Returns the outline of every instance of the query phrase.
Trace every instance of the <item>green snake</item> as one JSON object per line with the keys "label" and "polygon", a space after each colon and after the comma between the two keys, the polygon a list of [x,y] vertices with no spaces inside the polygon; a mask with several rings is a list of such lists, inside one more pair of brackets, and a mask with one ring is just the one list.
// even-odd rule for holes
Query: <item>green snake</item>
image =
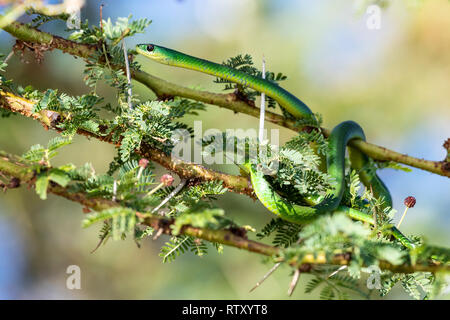
{"label": "green snake", "polygon": [[[374,224],[373,216],[355,209],[340,205],[345,188],[345,153],[348,143],[355,138],[365,140],[364,132],[358,124],[352,121],[345,121],[336,126],[330,133],[327,154],[327,172],[336,182],[336,187],[325,197],[308,199],[311,206],[303,206],[290,203],[277,194],[264,177],[263,173],[255,169],[254,165],[248,162],[244,165],[249,174],[254,191],[259,200],[267,209],[281,218],[288,221],[301,224],[309,222],[322,214],[334,211],[344,212],[353,219]],[[167,48],[153,44],[139,44],[136,48],[137,53],[163,64],[194,70],[221,78],[253,89],[264,93],[278,102],[285,110],[298,119],[309,117],[314,119],[314,115],[305,103],[275,83],[226,66],[195,57]],[[385,205],[391,207],[392,203],[391,197],[387,188],[374,172],[365,170],[365,165],[368,160],[367,156],[354,148],[350,148],[350,159],[353,168],[358,170],[360,179],[366,187],[370,187],[376,197],[384,197]],[[414,244],[395,227],[390,227],[390,233],[407,248],[413,248]]]}

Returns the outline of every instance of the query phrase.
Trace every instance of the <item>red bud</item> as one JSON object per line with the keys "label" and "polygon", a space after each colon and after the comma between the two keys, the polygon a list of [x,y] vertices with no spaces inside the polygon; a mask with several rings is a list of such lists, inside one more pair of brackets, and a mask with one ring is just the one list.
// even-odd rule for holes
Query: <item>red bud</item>
{"label": "red bud", "polygon": [[404,203],[408,208],[410,208],[414,207],[416,203],[416,199],[412,196],[407,196],[409,197],[405,198]]}
{"label": "red bud", "polygon": [[144,158],[143,158],[139,160],[139,166],[145,169],[147,166],[149,162],[150,161]]}
{"label": "red bud", "polygon": [[169,174],[165,174],[160,178],[160,182],[164,184],[166,186],[171,186],[174,180],[174,178]]}

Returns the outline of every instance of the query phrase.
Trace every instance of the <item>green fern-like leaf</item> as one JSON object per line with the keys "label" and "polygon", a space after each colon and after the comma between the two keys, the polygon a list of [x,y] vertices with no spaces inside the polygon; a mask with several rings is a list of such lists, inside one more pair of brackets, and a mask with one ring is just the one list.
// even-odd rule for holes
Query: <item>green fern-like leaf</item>
{"label": "green fern-like leaf", "polygon": [[316,289],[323,283],[323,279],[319,278],[320,277],[315,277],[309,281],[305,287],[305,293],[310,293]]}
{"label": "green fern-like leaf", "polygon": [[111,220],[111,232],[113,240],[117,240],[121,238],[123,234],[133,232],[136,224],[137,220],[135,213],[133,210],[126,208],[118,207],[116,208],[112,208],[90,214],[83,220],[82,225],[84,228],[88,227],[97,222],[102,221]]}
{"label": "green fern-like leaf", "polygon": [[44,158],[46,154],[46,150],[42,145],[38,144],[36,144],[31,147],[29,151],[28,151],[22,155],[23,158],[32,162],[36,162],[40,161]]}
{"label": "green fern-like leaf", "polygon": [[323,287],[320,293],[320,299],[323,300],[334,300],[336,296],[334,288],[330,285],[327,285]]}
{"label": "green fern-like leaf", "polygon": [[163,263],[171,262],[175,260],[178,256],[187,252],[191,252],[198,256],[202,256],[207,253],[207,249],[206,245],[202,242],[194,240],[192,237],[186,236],[181,236],[179,237],[172,237],[170,241],[165,244],[161,249],[161,253],[158,255],[163,259]]}

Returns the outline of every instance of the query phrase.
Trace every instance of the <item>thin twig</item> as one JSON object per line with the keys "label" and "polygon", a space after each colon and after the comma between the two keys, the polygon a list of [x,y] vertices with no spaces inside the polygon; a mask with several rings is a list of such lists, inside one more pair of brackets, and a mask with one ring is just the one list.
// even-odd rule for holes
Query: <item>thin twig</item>
{"label": "thin twig", "polygon": [[131,30],[130,28],[126,28],[119,37],[119,38],[116,39],[112,44],[112,46],[114,46],[118,44],[120,42],[129,34]]}
{"label": "thin twig", "polygon": [[106,63],[108,67],[108,70],[109,68],[112,72],[113,69],[109,61],[108,56],[105,45],[106,44],[102,43],[102,48]]}
{"label": "thin twig", "polygon": [[[226,108],[235,112],[241,112],[259,118],[260,110],[251,103],[237,99],[234,93],[226,94],[220,94],[197,90],[171,83],[140,70],[132,70],[132,77],[146,86],[153,91],[158,97],[171,96],[176,96],[183,97]],[[2,28],[22,41],[38,43],[51,45],[53,49],[58,49],[75,56],[86,58],[92,58],[97,51],[97,47],[93,45],[81,44],[65,39],[56,37],[51,34],[46,33],[17,22],[12,23]],[[416,158],[366,142],[360,139],[355,139],[350,142],[351,146],[359,150],[375,160],[386,161],[393,161],[424,170],[444,176],[450,177],[450,165],[448,161],[433,161]],[[266,120],[290,129],[297,131],[303,129],[296,125],[295,121],[284,118],[283,116],[275,113],[266,111],[265,114]],[[322,134],[327,137],[332,131],[321,127]],[[117,69],[125,67],[123,66],[113,66]]]}
{"label": "thin twig", "polygon": [[[254,241],[238,235],[229,230],[215,230],[191,226],[187,224],[183,226],[181,233],[195,238],[199,238],[210,242],[214,242],[271,257],[277,256],[280,252],[280,248]],[[117,208],[121,204],[102,197],[91,197],[87,194],[83,192],[75,192],[67,187],[56,185],[48,185],[48,192],[80,204],[96,211],[100,211],[112,208]],[[16,157],[8,154],[0,150],[0,172],[7,175],[20,179],[22,185],[31,185],[36,182],[35,175],[28,165],[24,163],[15,161]],[[394,265],[382,260],[378,262],[381,270],[389,270],[395,273],[432,272],[450,272],[450,266],[446,265],[416,263],[415,265],[408,264]],[[300,260],[286,261],[281,258],[276,262],[285,262],[294,267],[300,267],[305,264],[312,265],[318,265],[331,264],[340,266],[347,265],[351,262],[351,257],[338,253],[329,259],[324,259],[313,254],[306,255]],[[162,230],[161,233],[172,234],[172,230],[171,226],[176,221],[173,219],[168,219],[164,217],[147,215],[142,223],[157,230]]]}
{"label": "thin twig", "polygon": [[[226,174],[206,168],[200,165],[175,159],[170,155],[168,155],[162,151],[147,144],[143,144],[141,148],[136,152],[142,156],[150,160],[158,163],[167,169],[178,174],[181,178],[192,179],[198,179],[204,181],[222,181],[224,187],[233,192],[247,195],[254,198],[253,190],[246,177],[237,175]],[[46,127],[58,131],[62,131],[52,124],[52,119],[63,118],[64,114],[52,111],[47,111],[47,113],[37,113],[33,112],[35,102],[26,99],[15,95],[11,93],[0,90],[0,107],[4,108],[27,117],[32,118],[38,121]],[[90,138],[95,138],[104,142],[118,144],[113,142],[110,136],[101,135],[108,130],[105,127],[100,134],[96,134],[80,129],[76,133],[86,136]]]}

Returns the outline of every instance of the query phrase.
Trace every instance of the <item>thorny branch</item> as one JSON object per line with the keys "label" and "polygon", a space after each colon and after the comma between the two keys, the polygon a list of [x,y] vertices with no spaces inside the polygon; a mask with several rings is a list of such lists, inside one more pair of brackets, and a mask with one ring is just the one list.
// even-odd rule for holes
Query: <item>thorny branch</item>
{"label": "thorny branch", "polygon": [[[254,198],[252,186],[245,177],[226,174],[208,169],[200,165],[186,162],[178,159],[174,159],[169,155],[147,144],[143,144],[136,152],[142,156],[159,164],[183,178],[191,180],[196,179],[206,181],[220,180],[227,189],[231,191],[248,195]],[[0,90],[0,107],[7,109],[11,111],[39,121],[47,129],[52,129],[58,131],[57,125],[63,120],[61,115],[56,111],[43,110],[38,113],[32,113],[34,102],[17,96],[11,93]],[[113,143],[111,136],[99,135],[80,129],[78,134],[99,139],[104,142]],[[103,133],[107,131],[106,127],[99,128]]]}
{"label": "thorny branch", "polygon": [[[283,259],[277,256],[280,252],[279,248],[248,239],[246,235],[240,230],[236,232],[232,230],[213,230],[205,228],[200,228],[189,225],[184,225],[179,233],[212,242],[218,243],[267,256],[273,256],[277,262],[285,262],[303,272],[308,272],[314,270],[314,266],[328,264],[340,266],[349,264],[351,260],[351,254],[336,254],[331,259],[327,259],[324,254],[308,254],[303,257],[301,261],[294,260],[290,261],[283,261]],[[35,174],[26,163],[22,162],[19,157],[7,154],[0,150],[0,173],[11,178],[14,188],[24,184],[29,186],[33,186],[35,182]],[[79,203],[85,207],[98,211],[120,206],[119,202],[99,197],[88,197],[84,192],[71,192],[67,189],[56,184],[50,184],[48,187],[48,192],[75,202]],[[423,265],[419,264],[411,265],[407,264],[399,265],[393,265],[385,261],[380,261],[380,269],[401,273],[450,271],[450,265]],[[176,221],[172,218],[168,218],[157,215],[144,215],[139,212],[134,213],[139,217],[145,217],[140,222],[153,228],[162,234],[172,234],[172,230],[171,225]]]}
{"label": "thorny branch", "polygon": [[[169,82],[142,71],[138,70],[131,70],[131,75],[133,79],[140,82],[149,88],[160,98],[178,96],[195,100],[229,109],[235,112],[241,112],[259,118],[260,110],[251,102],[240,100],[235,93],[223,94],[214,93],[192,89]],[[18,22],[14,22],[2,28],[21,41],[47,45],[49,50],[58,49],[69,54],[87,59],[94,56],[97,49],[96,45],[91,45],[81,44],[31,28]],[[354,140],[349,144],[354,148],[358,149],[373,159],[381,161],[392,161],[400,163],[431,172],[440,175],[450,177],[450,162],[446,159],[439,161],[434,161],[417,158],[360,140]],[[302,130],[295,125],[295,121],[289,120],[278,114],[271,112],[265,112],[265,120],[296,131]],[[322,128],[322,133],[326,136],[330,135],[330,130]],[[117,65],[113,68],[124,69],[125,65]]]}
{"label": "thorny branch", "polygon": [[[324,264],[340,266],[330,277],[350,264],[352,258],[350,253],[335,255],[330,259],[320,254],[308,254],[300,260],[285,261],[279,255],[279,248],[248,239],[244,231],[237,232],[231,229],[215,230],[185,225],[181,228],[181,234],[273,257],[277,263],[252,290],[258,286],[282,263],[287,263],[296,269],[288,293],[292,295],[301,273],[314,271],[315,267]],[[155,93],[158,98],[167,98],[177,96],[196,100],[253,116],[259,118],[261,110],[250,101],[243,101],[235,94],[219,94],[191,89],[171,83],[139,70],[130,70],[126,59],[126,65],[112,65],[112,69],[125,69],[130,86],[130,77],[144,84]],[[154,161],[179,175],[182,179],[181,189],[188,180],[220,180],[227,189],[254,197],[251,185],[245,177],[229,175],[207,169],[199,165],[174,160],[168,155],[144,143],[136,152],[144,157]],[[81,44],[31,28],[16,22],[0,27],[19,39],[18,45],[28,46],[35,50],[38,58],[42,58],[42,51],[58,49],[69,54],[87,59],[92,58],[98,49],[97,46]],[[449,152],[443,161],[431,161],[412,157],[360,140],[355,140],[350,145],[376,160],[398,162],[444,176],[450,177]],[[0,91],[0,106],[9,110],[37,120],[46,127],[59,131],[57,124],[63,120],[64,115],[52,111],[44,110],[37,113],[32,112],[34,103],[5,91]],[[0,177],[10,177],[8,184],[0,180],[0,187],[3,191],[19,187],[23,182],[33,187],[35,174],[20,158],[0,152]],[[47,191],[97,211],[122,206],[115,199],[111,200],[104,198],[92,198],[81,192],[74,193],[56,184],[50,184]],[[393,265],[386,261],[380,261],[380,269],[400,273],[450,271],[450,265],[403,264]],[[175,219],[148,214],[144,216],[139,212],[135,212],[142,224],[150,226],[157,231],[157,236],[164,234],[171,235]],[[302,130],[294,122],[268,110],[262,117],[266,120],[295,131]],[[96,134],[78,129],[78,134],[93,137],[113,144],[111,137]],[[321,127],[324,136],[329,136],[330,130]],[[131,109],[131,85],[128,94],[128,103]],[[165,203],[164,200],[152,213]],[[127,58],[124,41],[123,49]],[[102,132],[106,132],[108,128],[102,128]],[[448,149],[448,142],[443,146]],[[123,40],[122,36],[117,42]]]}

